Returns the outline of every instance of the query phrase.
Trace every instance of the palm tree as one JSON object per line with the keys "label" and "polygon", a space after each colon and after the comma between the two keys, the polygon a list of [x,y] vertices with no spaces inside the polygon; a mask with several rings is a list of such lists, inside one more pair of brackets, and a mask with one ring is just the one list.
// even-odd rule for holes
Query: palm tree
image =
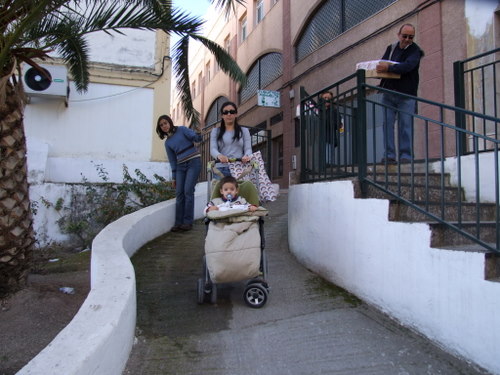
{"label": "palm tree", "polygon": [[[67,65],[78,91],[85,92],[89,83],[89,48],[86,35],[93,32],[122,33],[122,29],[162,30],[169,34],[174,33],[182,37],[174,48],[174,65],[185,113],[192,123],[198,122],[199,115],[193,107],[190,92],[187,53],[190,38],[200,41],[213,53],[221,68],[235,80],[243,84],[246,78],[232,58],[217,44],[199,35],[203,21],[174,8],[171,0],[0,0],[0,136],[0,299],[22,288],[25,284],[29,270],[34,239],[27,178],[26,153],[26,142],[23,123],[23,111],[26,103],[21,80],[17,78],[21,71],[21,64],[25,63],[39,70],[38,61],[48,59],[51,52],[56,52]],[[234,7],[234,1],[242,4],[245,0],[209,0],[227,11]]]}

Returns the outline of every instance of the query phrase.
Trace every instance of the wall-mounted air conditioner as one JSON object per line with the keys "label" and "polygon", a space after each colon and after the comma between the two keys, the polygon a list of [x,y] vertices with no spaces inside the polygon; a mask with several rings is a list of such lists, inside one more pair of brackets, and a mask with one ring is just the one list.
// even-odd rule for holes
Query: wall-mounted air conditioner
{"label": "wall-mounted air conditioner", "polygon": [[28,65],[24,65],[23,70],[23,77],[22,77],[26,94],[30,97],[60,98],[65,100],[66,104],[69,96],[69,84],[67,68],[64,66],[40,65],[43,71],[38,70],[35,68]]}

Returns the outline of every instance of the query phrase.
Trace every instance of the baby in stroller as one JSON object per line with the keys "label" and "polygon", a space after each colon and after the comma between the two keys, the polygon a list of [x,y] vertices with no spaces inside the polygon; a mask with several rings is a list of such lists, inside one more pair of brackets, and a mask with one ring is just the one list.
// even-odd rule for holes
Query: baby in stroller
{"label": "baby in stroller", "polygon": [[249,181],[244,181],[239,184],[235,178],[228,176],[220,180],[215,187],[210,200],[205,209],[207,228],[207,235],[205,241],[205,255],[203,259],[203,278],[198,280],[198,303],[202,304],[207,298],[214,304],[217,299],[217,283],[228,283],[248,280],[243,297],[248,306],[257,308],[262,306],[266,303],[268,294],[268,286],[266,281],[267,271],[267,263],[264,250],[263,221],[262,217],[267,215],[267,210],[259,205],[257,188]]}
{"label": "baby in stroller", "polygon": [[237,179],[231,176],[226,176],[221,179],[219,184],[220,188],[219,192],[221,197],[217,197],[209,201],[205,210],[205,216],[209,211],[218,210],[224,211],[232,209],[238,209],[243,210],[247,209],[252,212],[256,211],[258,209],[258,205],[247,203],[246,198],[238,196],[239,190]]}

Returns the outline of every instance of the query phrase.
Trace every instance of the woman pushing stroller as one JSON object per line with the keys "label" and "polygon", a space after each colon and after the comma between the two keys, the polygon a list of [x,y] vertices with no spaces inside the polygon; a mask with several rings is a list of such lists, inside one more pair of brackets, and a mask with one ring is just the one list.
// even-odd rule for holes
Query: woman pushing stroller
{"label": "woman pushing stroller", "polygon": [[[252,157],[252,146],[250,133],[248,129],[239,125],[237,118],[238,113],[236,104],[232,102],[224,102],[221,107],[221,122],[220,126],[212,131],[210,135],[210,152],[212,157],[217,160],[216,167],[223,176],[231,176],[230,168],[228,163],[233,159],[239,159],[244,163],[248,163]],[[220,177],[215,176],[216,180]]]}

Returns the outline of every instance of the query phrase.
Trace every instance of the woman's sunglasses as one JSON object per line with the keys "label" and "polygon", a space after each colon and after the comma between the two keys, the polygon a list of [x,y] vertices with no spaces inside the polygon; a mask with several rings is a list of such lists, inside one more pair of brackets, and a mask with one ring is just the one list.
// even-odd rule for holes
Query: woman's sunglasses
{"label": "woman's sunglasses", "polygon": [[222,114],[225,115],[231,114],[235,114],[238,112],[235,110],[226,110],[222,111]]}

